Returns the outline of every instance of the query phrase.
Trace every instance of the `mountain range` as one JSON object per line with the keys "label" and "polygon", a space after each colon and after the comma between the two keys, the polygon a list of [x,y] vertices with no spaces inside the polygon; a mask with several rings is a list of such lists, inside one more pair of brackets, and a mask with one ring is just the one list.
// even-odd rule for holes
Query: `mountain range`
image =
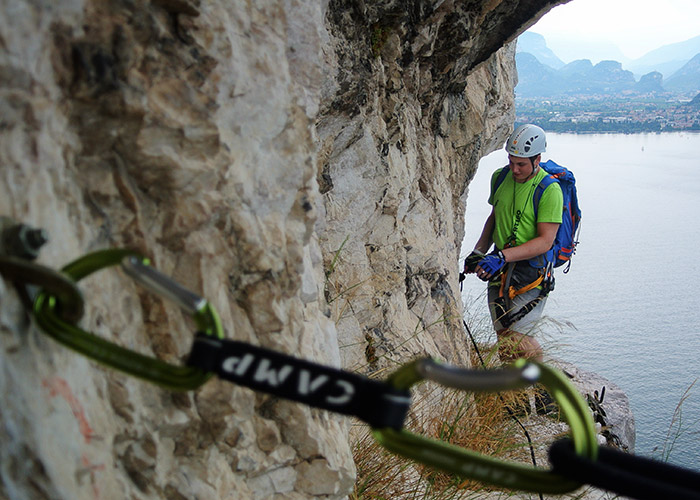
{"label": "mountain range", "polygon": [[543,36],[532,32],[525,32],[518,39],[516,60],[519,82],[516,88],[516,95],[520,97],[540,97],[589,94],[660,94],[664,93],[685,94],[692,97],[700,92],[700,36],[678,43],[665,46],[650,52],[641,58],[625,63],[627,69],[618,61],[604,60],[594,65],[590,59],[580,59],[566,64],[549,48]]}

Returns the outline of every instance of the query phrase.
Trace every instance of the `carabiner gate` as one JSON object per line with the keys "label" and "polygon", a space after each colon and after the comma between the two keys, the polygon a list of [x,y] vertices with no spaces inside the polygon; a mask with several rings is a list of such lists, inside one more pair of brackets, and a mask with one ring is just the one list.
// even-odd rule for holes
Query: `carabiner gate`
{"label": "carabiner gate", "polygon": [[[470,391],[493,391],[517,389],[539,382],[546,387],[561,408],[561,412],[570,427],[576,453],[592,460],[597,457],[597,443],[594,425],[586,404],[566,376],[546,365],[520,359],[509,368],[488,371],[463,369],[443,364],[427,358],[414,361],[401,367],[389,377],[389,382],[399,389],[406,389],[423,380],[432,380],[446,387]],[[551,471],[504,461],[433,439],[402,430],[384,428],[372,430],[375,440],[390,451],[418,462],[459,476],[473,479],[505,488],[550,494],[560,494],[576,490],[581,484],[555,474]]]}
{"label": "carabiner gate", "polygon": [[[197,388],[213,375],[195,367],[174,365],[124,348],[84,330],[74,324],[67,322],[56,314],[60,306],[60,298],[45,290],[41,290],[35,300],[33,310],[38,324],[44,332],[66,346],[94,360],[126,373],[174,390],[189,390]],[[98,270],[120,264],[131,277],[154,293],[174,301],[188,313],[192,315],[199,331],[207,335],[223,338],[223,331],[219,317],[213,306],[204,299],[187,290],[169,278],[148,265],[148,260],[130,250],[122,249],[110,249],[91,253],[65,266],[61,272],[76,282]]]}

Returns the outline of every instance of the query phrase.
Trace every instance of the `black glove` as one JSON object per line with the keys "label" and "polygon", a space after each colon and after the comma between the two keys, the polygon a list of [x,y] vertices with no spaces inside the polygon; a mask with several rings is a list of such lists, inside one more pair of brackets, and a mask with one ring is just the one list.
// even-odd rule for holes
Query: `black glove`
{"label": "black glove", "polygon": [[467,274],[476,272],[476,267],[479,262],[484,258],[484,254],[478,251],[474,250],[465,260],[464,269],[464,274]]}

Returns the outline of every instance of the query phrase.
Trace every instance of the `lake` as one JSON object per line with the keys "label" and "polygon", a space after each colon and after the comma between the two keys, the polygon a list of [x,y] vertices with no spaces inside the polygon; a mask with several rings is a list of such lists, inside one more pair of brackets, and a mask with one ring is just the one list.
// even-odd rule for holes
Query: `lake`
{"label": "lake", "polygon": [[[700,133],[665,133],[661,134],[602,135],[548,134],[548,148],[542,160],[551,159],[573,171],[576,177],[582,216],[580,243],[568,274],[557,273],[556,287],[548,299],[545,314],[557,322],[540,340],[547,355],[574,363],[584,370],[596,372],[622,388],[629,397],[636,423],[636,454],[662,459],[682,466],[700,469],[700,302],[698,295],[700,234],[694,217],[700,213]],[[471,185],[467,203],[466,234],[462,249],[462,259],[472,250],[490,210],[487,200],[490,173],[507,163],[506,152],[500,150],[484,158]],[[482,283],[471,275],[465,282],[463,297],[471,315],[487,315]]]}

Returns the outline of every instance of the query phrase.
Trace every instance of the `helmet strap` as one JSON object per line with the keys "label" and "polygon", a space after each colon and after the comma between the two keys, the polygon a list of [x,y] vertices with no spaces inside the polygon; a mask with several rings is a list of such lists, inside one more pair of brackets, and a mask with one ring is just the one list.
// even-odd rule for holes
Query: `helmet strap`
{"label": "helmet strap", "polygon": [[[532,178],[535,175],[536,171],[539,167],[539,160],[542,156],[538,154],[538,155],[531,157],[527,158],[530,160],[532,166],[532,170],[530,176],[528,176],[528,179]],[[538,160],[537,167],[535,164],[535,160]]]}

